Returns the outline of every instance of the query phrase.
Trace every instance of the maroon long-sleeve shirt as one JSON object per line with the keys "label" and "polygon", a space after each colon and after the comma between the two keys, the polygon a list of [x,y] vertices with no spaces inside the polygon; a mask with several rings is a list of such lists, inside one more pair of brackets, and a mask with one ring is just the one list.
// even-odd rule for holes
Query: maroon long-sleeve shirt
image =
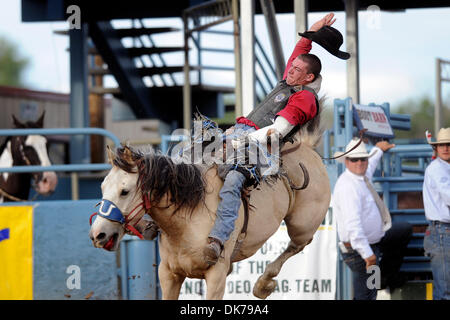
{"label": "maroon long-sleeve shirt", "polygon": [[[317,112],[317,108],[314,95],[310,92],[306,90],[302,90],[290,96],[286,106],[280,112],[276,113],[289,121],[288,122],[294,126],[298,124],[302,125],[314,117]],[[294,59],[301,54],[309,53],[312,47],[311,40],[302,37],[297,43],[289,59],[283,76],[283,80],[286,79],[289,70]],[[238,117],[236,120],[237,123],[241,123],[249,125],[259,129],[257,125],[250,120],[244,117]]]}

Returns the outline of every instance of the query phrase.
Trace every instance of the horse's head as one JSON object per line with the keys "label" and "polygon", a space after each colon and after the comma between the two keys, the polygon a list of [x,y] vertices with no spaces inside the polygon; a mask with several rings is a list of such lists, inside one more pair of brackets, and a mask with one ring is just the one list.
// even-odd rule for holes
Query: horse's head
{"label": "horse's head", "polygon": [[[108,148],[108,161],[112,164],[112,168],[101,184],[102,194],[102,201],[98,212],[98,216],[92,224],[89,235],[95,247],[102,248],[111,251],[117,250],[120,241],[127,230],[128,222],[137,222],[142,217],[144,208],[142,202],[142,198],[141,193],[138,188],[138,177],[136,161],[137,154],[132,152],[129,148],[125,147],[118,150],[116,154]],[[129,219],[134,220],[135,217],[137,221],[129,221]]]}
{"label": "horse's head", "polygon": [[150,207],[156,210],[169,210],[174,214],[180,209],[185,209],[190,212],[204,199],[205,191],[205,184],[201,170],[194,165],[181,163],[176,165],[168,156],[151,152],[145,155],[140,152],[134,151],[127,147],[121,147],[114,153],[108,147],[108,158],[113,167],[102,183],[102,201],[98,213],[93,214],[98,216],[92,226],[89,235],[95,246],[109,250],[116,250],[125,232],[141,236],[135,229],[145,212],[150,211]]}
{"label": "horse's head", "polygon": [[[30,135],[28,136],[17,136],[11,138],[11,152],[13,161],[12,165],[26,165],[47,166],[51,165],[47,151],[47,140],[44,136],[38,135]],[[58,181],[56,173],[52,171],[48,171],[46,172],[40,172],[33,174],[35,190],[40,194],[45,195],[52,193],[55,189]],[[12,117],[15,128],[19,128],[23,129],[28,128],[43,128],[43,123],[45,111],[36,122],[29,121],[25,123],[20,122],[14,115]]]}

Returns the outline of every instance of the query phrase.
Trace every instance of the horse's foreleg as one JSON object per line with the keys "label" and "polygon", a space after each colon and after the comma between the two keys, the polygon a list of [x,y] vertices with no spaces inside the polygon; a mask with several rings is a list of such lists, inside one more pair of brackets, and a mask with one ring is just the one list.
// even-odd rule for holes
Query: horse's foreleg
{"label": "horse's foreleg", "polygon": [[306,245],[302,246],[296,246],[291,240],[289,244],[285,250],[276,260],[269,264],[267,266],[264,272],[258,279],[253,289],[253,294],[259,298],[264,299],[271,294],[274,290],[276,286],[276,281],[272,279],[278,275],[283,265],[288,259],[301,251]]}
{"label": "horse's foreleg", "polygon": [[159,278],[161,287],[162,295],[162,300],[176,300],[178,299],[182,284],[185,279],[185,277],[172,273],[168,268],[166,264],[161,262],[159,266],[158,273]]}
{"label": "horse's foreleg", "polygon": [[229,266],[229,262],[227,263],[218,263],[208,270],[205,275],[205,279],[207,287],[207,291],[206,300],[217,300],[222,299],[225,291],[226,282],[226,278],[228,273]]}

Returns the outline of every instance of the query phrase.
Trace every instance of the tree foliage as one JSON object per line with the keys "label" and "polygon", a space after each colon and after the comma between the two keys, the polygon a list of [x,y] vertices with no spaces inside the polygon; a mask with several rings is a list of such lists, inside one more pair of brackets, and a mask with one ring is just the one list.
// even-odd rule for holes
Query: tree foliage
{"label": "tree foliage", "polygon": [[23,86],[23,82],[22,77],[23,73],[29,62],[27,58],[22,58],[19,54],[17,46],[8,40],[4,38],[0,38],[0,85],[15,86]]}
{"label": "tree foliage", "polygon": [[[436,134],[438,133],[434,132],[434,108],[435,102],[428,97],[423,97],[420,99],[410,99],[394,108],[391,112],[401,114],[407,114],[411,115],[411,131],[405,131],[395,130],[396,138],[421,139],[424,139],[426,130],[430,131],[435,138]],[[442,117],[441,122],[443,127],[450,127],[450,108],[444,104],[442,107]]]}

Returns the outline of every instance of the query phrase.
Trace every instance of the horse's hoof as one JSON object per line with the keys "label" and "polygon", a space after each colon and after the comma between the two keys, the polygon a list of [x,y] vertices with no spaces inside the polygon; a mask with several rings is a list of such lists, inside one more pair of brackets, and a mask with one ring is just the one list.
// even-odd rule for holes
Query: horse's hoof
{"label": "horse's hoof", "polygon": [[265,299],[275,290],[277,283],[275,280],[266,280],[261,277],[260,277],[256,283],[253,289],[253,293],[256,297],[261,299]]}

